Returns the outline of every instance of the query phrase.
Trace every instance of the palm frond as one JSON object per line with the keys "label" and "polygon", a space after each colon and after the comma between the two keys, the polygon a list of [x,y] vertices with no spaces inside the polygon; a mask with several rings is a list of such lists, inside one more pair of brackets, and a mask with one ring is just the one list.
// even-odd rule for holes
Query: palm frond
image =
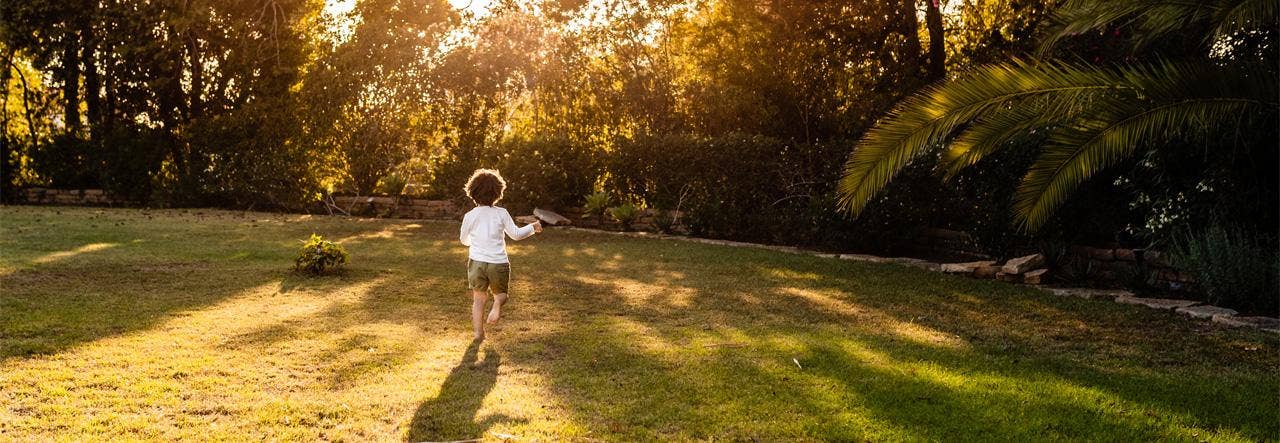
{"label": "palm frond", "polygon": [[1059,123],[1071,120],[1087,109],[1097,91],[1089,91],[1085,93],[1068,92],[1044,96],[996,108],[978,118],[956,136],[942,156],[945,179],[950,180],[964,169],[977,163],[987,156],[1013,144],[1017,140],[1033,136]]}
{"label": "palm frond", "polygon": [[1143,29],[1147,39],[1154,39],[1184,28],[1186,24],[1201,20],[1206,20],[1216,8],[1215,2],[1211,0],[1067,0],[1053,14],[1053,23],[1039,47],[1039,55],[1045,55],[1063,39],[1069,36],[1120,25],[1136,25]]}
{"label": "palm frond", "polygon": [[1277,21],[1280,3],[1275,0],[1224,0],[1215,18],[1214,37],[1219,38],[1227,37],[1235,33],[1265,26],[1273,26]]}
{"label": "palm frond", "polygon": [[1194,29],[1196,23],[1208,23],[1211,32],[1202,37],[1207,41],[1224,37],[1240,31],[1275,25],[1277,18],[1278,3],[1274,0],[1068,0],[1054,13],[1053,22],[1038,49],[1039,56],[1047,55],[1063,38],[1091,31],[1105,29],[1115,26],[1133,26],[1138,32],[1134,32],[1134,45],[1139,49],[1172,34]]}
{"label": "palm frond", "polygon": [[994,107],[1046,95],[1076,95],[1095,93],[1109,94],[1125,88],[1121,73],[1085,65],[1014,61],[985,67],[954,81],[934,86],[905,100],[883,120],[865,134],[847,161],[838,188],[841,208],[856,215],[907,164],[924,153],[940,146],[955,134],[961,126]]}
{"label": "palm frond", "polygon": [[1222,131],[1244,124],[1245,120],[1272,119],[1280,108],[1274,100],[1276,91],[1274,82],[1266,81],[1265,68],[1227,70],[1204,64],[1164,64],[1127,70],[1124,74],[1126,83],[1142,93],[1142,101],[1110,97],[1094,109],[1107,110],[1094,118],[1084,119],[1058,129],[1051,134],[1041,155],[1029,170],[1019,187],[1014,204],[1016,221],[1026,232],[1038,229],[1078,186],[1099,172],[1131,156],[1138,149],[1189,135]]}

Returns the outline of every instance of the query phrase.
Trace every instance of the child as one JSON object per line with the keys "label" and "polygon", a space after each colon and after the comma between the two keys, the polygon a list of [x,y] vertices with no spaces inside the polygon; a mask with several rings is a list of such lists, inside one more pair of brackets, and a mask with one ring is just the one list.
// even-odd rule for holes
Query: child
{"label": "child", "polygon": [[494,206],[502,197],[506,184],[497,170],[477,169],[468,180],[464,190],[477,206],[464,215],[460,235],[461,244],[469,247],[467,270],[468,287],[472,295],[472,321],[476,340],[484,339],[483,320],[484,306],[487,300],[487,290],[494,293],[494,302],[488,317],[488,323],[493,324],[499,320],[501,307],[508,298],[508,287],[510,276],[510,266],[505,247],[504,232],[514,240],[521,240],[543,230],[540,221],[518,228],[506,209]]}

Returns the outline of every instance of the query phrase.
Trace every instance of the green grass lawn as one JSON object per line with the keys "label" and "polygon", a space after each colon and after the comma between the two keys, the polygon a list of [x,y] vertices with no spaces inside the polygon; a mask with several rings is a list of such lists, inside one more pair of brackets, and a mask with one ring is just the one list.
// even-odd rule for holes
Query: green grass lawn
{"label": "green grass lawn", "polygon": [[[512,436],[519,440],[1151,440],[1202,441],[1273,440],[1280,437],[1280,336],[1261,332],[1231,329],[1162,312],[1104,301],[1054,297],[1032,288],[942,275],[895,265],[860,263],[758,250],[547,229],[543,235],[511,245],[514,272],[511,302],[499,330],[478,346],[472,344],[464,282],[465,249],[457,243],[456,223],[298,216],[207,210],[142,210],[0,206],[0,440],[33,441],[58,437],[147,439],[450,440]],[[290,273],[293,252],[312,231],[340,241],[353,260],[341,275],[309,279]]]}

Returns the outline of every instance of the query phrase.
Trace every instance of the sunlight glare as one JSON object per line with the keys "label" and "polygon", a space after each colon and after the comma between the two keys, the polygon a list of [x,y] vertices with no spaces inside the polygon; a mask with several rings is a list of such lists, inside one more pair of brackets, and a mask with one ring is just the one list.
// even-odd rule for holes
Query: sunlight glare
{"label": "sunlight glare", "polygon": [[459,12],[466,11],[479,16],[485,15],[491,5],[492,0],[449,0],[449,2],[453,8],[459,10]]}

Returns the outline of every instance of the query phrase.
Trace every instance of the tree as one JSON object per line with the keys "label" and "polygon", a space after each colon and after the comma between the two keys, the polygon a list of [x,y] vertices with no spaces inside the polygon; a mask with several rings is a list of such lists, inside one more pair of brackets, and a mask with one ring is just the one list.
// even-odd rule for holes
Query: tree
{"label": "tree", "polygon": [[1135,48],[1157,42],[1159,37],[1205,28],[1197,52],[1180,60],[1163,60],[1099,66],[1079,62],[1051,61],[1015,61],[985,67],[954,81],[930,87],[907,99],[863,137],[847,161],[839,184],[840,208],[857,215],[896,174],[913,161],[942,149],[942,167],[948,177],[1011,145],[1013,140],[1046,134],[1037,159],[1021,180],[1014,201],[1016,223],[1025,231],[1040,229],[1078,185],[1146,149],[1158,149],[1189,137],[1238,134],[1273,124],[1278,110],[1275,59],[1257,51],[1276,51],[1276,3],[1269,1],[1245,0],[1176,2],[1159,0],[1074,0],[1055,14],[1061,25],[1045,42],[1046,51],[1067,35],[1098,29],[1111,30],[1130,22]]}

